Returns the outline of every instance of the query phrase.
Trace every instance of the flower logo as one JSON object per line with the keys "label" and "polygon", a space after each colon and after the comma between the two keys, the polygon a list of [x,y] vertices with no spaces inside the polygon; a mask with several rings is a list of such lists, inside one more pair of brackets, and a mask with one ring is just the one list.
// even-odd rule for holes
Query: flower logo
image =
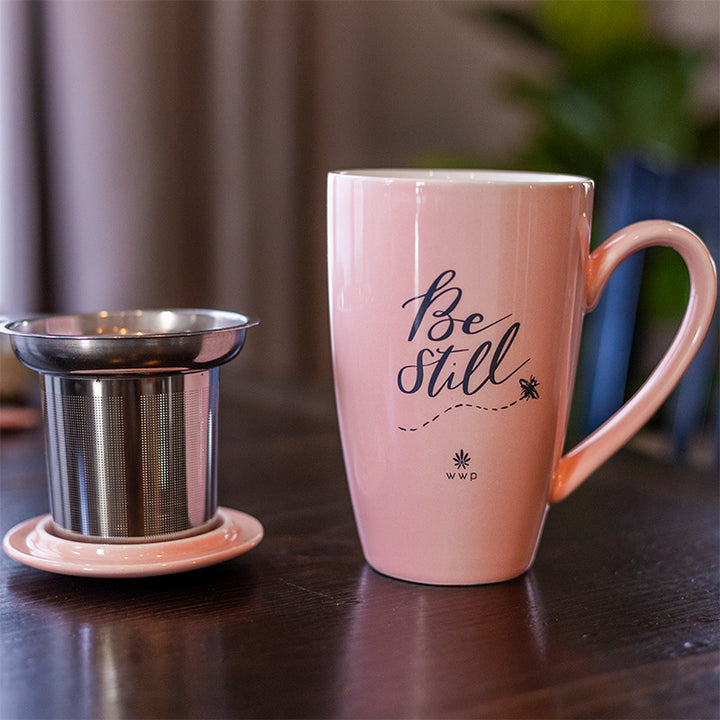
{"label": "flower logo", "polygon": [[453,456],[453,461],[456,467],[463,470],[467,468],[471,459],[469,455],[462,449]]}

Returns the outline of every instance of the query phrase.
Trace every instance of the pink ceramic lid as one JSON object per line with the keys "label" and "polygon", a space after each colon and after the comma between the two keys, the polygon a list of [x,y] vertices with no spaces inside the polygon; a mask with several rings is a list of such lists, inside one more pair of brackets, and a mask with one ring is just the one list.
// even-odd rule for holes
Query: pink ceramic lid
{"label": "pink ceramic lid", "polygon": [[220,507],[217,514],[218,523],[213,529],[187,538],[152,543],[108,544],[68,540],[54,534],[51,516],[47,515],[36,517],[19,524],[9,531],[3,540],[3,548],[10,557],[28,566],[61,574],[100,577],[141,577],[177,573],[213,565],[246,552],[256,546],[262,539],[264,532],[260,521],[245,513]]}

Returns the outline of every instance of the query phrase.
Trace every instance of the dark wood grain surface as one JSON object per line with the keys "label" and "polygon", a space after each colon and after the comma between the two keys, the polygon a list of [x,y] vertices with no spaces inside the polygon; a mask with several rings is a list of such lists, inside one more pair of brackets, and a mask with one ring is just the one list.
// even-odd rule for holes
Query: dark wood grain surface
{"label": "dark wood grain surface", "polygon": [[[248,554],[207,569],[157,578],[104,580],[59,576],[25,567],[3,555],[0,618],[0,718],[484,718],[716,718],[718,712],[718,486],[716,473],[691,471],[623,451],[565,501],[551,510],[535,565],[524,577],[508,583],[479,587],[427,587],[387,579],[365,566],[356,536],[335,422],[223,395],[220,425],[220,504],[255,514],[265,526],[265,540]],[[2,435],[1,530],[47,510],[43,445],[39,431]]]}

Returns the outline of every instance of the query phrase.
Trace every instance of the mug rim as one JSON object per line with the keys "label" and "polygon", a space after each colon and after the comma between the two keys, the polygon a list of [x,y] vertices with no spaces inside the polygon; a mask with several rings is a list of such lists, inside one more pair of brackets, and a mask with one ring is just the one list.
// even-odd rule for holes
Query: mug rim
{"label": "mug rim", "polygon": [[592,179],[584,176],[537,171],[496,170],[492,169],[398,168],[361,168],[330,171],[329,176],[345,177],[367,181],[377,181],[387,183],[403,182],[441,184],[500,185],[526,186],[531,185],[560,185],[595,184]]}

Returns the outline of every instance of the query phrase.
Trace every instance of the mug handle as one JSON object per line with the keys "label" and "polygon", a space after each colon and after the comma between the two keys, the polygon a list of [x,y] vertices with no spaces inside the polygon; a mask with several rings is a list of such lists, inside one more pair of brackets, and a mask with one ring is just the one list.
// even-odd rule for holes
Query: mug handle
{"label": "mug handle", "polygon": [[590,255],[584,271],[583,288],[583,313],[594,310],[609,278],[622,262],[637,251],[656,245],[673,248],[681,255],[688,269],[690,278],[690,295],[681,325],[670,346],[647,380],[633,396],[605,422],[560,459],[553,476],[548,503],[553,504],[564,499],[638,431],[660,407],[678,382],[698,350],[712,319],[717,292],[717,277],[713,259],[702,241],[690,230],[678,224],[662,220],[648,220],[629,225],[611,236]]}

